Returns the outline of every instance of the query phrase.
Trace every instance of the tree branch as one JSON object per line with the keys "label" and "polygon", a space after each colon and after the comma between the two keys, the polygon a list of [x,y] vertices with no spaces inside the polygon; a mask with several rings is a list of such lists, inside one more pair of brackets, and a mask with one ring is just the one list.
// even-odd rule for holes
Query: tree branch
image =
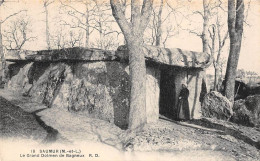
{"label": "tree branch", "polygon": [[142,30],[142,34],[143,33],[148,23],[150,15],[151,15],[151,9],[152,11],[151,7],[152,9],[153,0],[143,0],[143,4],[141,12],[141,20],[140,18],[141,22],[140,29]]}
{"label": "tree branch", "polygon": [[79,11],[73,7],[69,5],[63,3],[62,0],[60,0],[60,3],[65,7],[67,7],[82,15],[85,16],[85,13],[83,13]]}
{"label": "tree branch", "polygon": [[110,0],[110,1],[112,12],[113,15],[119,25],[119,26],[123,32],[124,32],[125,36],[130,36],[131,34],[131,30],[132,26],[127,20],[125,17],[123,10],[122,12],[121,2],[120,4],[119,0]]}
{"label": "tree branch", "polygon": [[28,10],[20,10],[20,11],[12,14],[8,16],[3,20],[0,22],[1,23],[3,23],[10,18],[22,12],[26,12]]}

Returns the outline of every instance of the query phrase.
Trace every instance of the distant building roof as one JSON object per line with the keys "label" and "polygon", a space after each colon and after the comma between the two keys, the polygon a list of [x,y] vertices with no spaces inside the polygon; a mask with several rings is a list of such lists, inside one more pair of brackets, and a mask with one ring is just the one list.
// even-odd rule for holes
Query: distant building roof
{"label": "distant building roof", "polygon": [[[8,50],[6,54],[6,60],[12,62],[25,61],[29,61],[33,62],[40,61],[44,62],[49,61],[103,61],[124,60],[128,60],[129,56],[126,46],[121,46],[115,51],[109,51],[91,48],[90,49],[77,47],[72,48],[49,50],[32,51],[28,50]],[[187,51],[176,48],[170,49],[166,48],[162,48],[151,46],[144,46],[143,49],[144,54],[147,61],[152,61],[158,63],[165,64],[173,66],[185,67],[204,68],[208,67],[211,63],[211,58],[209,54],[200,52]]]}

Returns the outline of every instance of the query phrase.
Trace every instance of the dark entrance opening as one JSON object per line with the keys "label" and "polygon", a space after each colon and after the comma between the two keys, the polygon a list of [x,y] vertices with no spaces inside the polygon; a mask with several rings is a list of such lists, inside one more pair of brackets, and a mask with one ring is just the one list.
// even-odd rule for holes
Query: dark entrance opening
{"label": "dark entrance opening", "polygon": [[159,109],[159,113],[164,116],[171,119],[176,119],[177,117],[177,115],[175,105],[176,100],[175,99],[175,84],[174,79],[175,81],[174,69],[171,67],[164,67],[166,68],[162,68],[161,72],[160,87],[160,94]]}

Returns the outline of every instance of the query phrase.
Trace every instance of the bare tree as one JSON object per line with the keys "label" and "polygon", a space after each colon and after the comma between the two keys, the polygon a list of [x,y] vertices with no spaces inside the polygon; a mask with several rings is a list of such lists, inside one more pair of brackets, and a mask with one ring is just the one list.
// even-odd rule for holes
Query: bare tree
{"label": "bare tree", "polygon": [[[194,16],[194,14],[201,16],[203,21],[202,30],[201,32],[197,32],[196,30],[192,30],[188,29],[189,32],[196,35],[200,37],[202,41],[202,51],[211,54],[211,55],[213,59],[213,65],[215,70],[214,85],[214,90],[217,90],[218,85],[219,85],[218,81],[221,79],[219,78],[221,67],[220,63],[221,55],[225,42],[228,37],[228,33],[225,29],[223,33],[224,25],[220,23],[220,18],[219,14],[220,10],[223,10],[222,4],[223,4],[221,0],[203,0],[203,11],[198,10],[192,13],[191,16]],[[224,32],[224,37],[223,35]],[[207,78],[202,78],[205,79]]]}
{"label": "bare tree", "polygon": [[72,28],[79,28],[84,30],[85,32],[85,44],[84,46],[88,48],[90,44],[89,40],[90,36],[90,35],[93,31],[93,29],[91,29],[91,24],[93,20],[93,17],[94,11],[91,5],[91,0],[81,0],[83,1],[79,1],[85,6],[85,11],[83,11],[83,12],[76,8],[72,5],[68,3],[64,3],[61,1],[60,1],[62,6],[63,12],[67,12],[65,13],[73,18],[73,19],[72,23],[67,22],[66,20],[62,20],[62,23],[71,27]]}
{"label": "bare tree", "polygon": [[[224,71],[226,68],[227,64],[227,60],[224,58],[220,58],[219,62],[218,63],[219,68],[220,72],[220,77],[223,78],[224,76]],[[218,83],[220,83],[219,81]]]}
{"label": "bare tree", "polygon": [[[114,33],[118,35],[120,34],[120,32],[113,29],[111,24],[115,22],[110,12],[111,10],[110,6],[106,1],[98,0],[82,0],[77,2],[85,6],[85,10],[83,11],[76,7],[73,7],[72,3],[66,3],[61,2],[63,11],[73,19],[72,22],[67,22],[66,20],[62,20],[63,24],[71,27],[72,28],[79,28],[84,30],[85,32],[85,47],[90,47],[90,45],[94,45],[96,47],[103,49],[104,49],[109,43],[110,45],[112,40],[116,43],[115,41],[116,39],[111,39],[110,36]],[[91,43],[90,40],[90,36],[93,32],[97,32],[98,34],[98,39]],[[109,40],[111,41],[107,44],[105,40]],[[123,4],[126,5],[126,1],[123,1]],[[102,44],[97,44],[97,43],[101,43]]]}
{"label": "bare tree", "polygon": [[68,47],[77,47],[75,46],[79,47],[82,46],[82,41],[83,37],[82,34],[83,36],[82,32],[78,32],[70,31],[69,36],[68,43]]}
{"label": "bare tree", "polygon": [[45,29],[47,48],[50,49],[51,49],[50,38],[49,23],[49,11],[48,9],[49,5],[53,3],[55,1],[49,0],[43,0],[43,3],[45,15]]}
{"label": "bare tree", "polygon": [[111,36],[106,36],[101,39],[97,38],[94,43],[91,44],[91,46],[94,46],[92,47],[106,50],[116,50],[118,48],[119,44],[120,43],[114,40],[118,38],[114,36],[114,37],[110,35]]}
{"label": "bare tree", "polygon": [[241,80],[245,78],[246,73],[244,69],[238,69],[236,74],[236,78],[240,78]]}
{"label": "bare tree", "polygon": [[[6,65],[5,61],[5,58],[3,48],[2,32],[2,25],[4,21],[3,21],[0,13],[0,49],[1,63],[1,68],[0,69],[5,69],[5,63]],[[0,3],[0,12],[1,10],[2,7],[1,7],[4,2],[4,0],[1,0]]]}
{"label": "bare tree", "polygon": [[248,71],[244,72],[247,73],[245,74],[249,76],[249,82],[251,83],[253,76],[257,76],[257,73],[253,71]]}
{"label": "bare tree", "polygon": [[210,19],[212,15],[212,12],[211,12],[214,7],[211,7],[211,1],[209,0],[203,0],[203,11],[196,10],[198,11],[193,12],[192,17],[195,14],[197,14],[201,16],[203,20],[203,22],[202,31],[200,32],[194,31],[196,30],[188,29],[190,33],[194,34],[199,37],[201,38],[202,42],[202,47],[203,52],[209,53],[209,34],[208,32],[210,24]]}
{"label": "bare tree", "polygon": [[[1,64],[1,68],[3,72],[5,72],[6,64],[4,53],[3,46],[2,31],[2,27],[3,23],[4,23],[9,19],[18,14],[26,10],[21,10],[19,11],[14,13],[8,16],[3,19],[1,13],[0,16],[0,50]],[[0,0],[0,13],[2,9],[2,7],[5,2],[4,0]],[[1,79],[5,79],[4,73],[2,73],[3,78]]]}
{"label": "bare tree", "polygon": [[162,15],[163,5],[164,1],[162,0],[161,0],[158,14],[157,16],[158,16],[157,30],[156,33],[156,41],[155,45],[158,46],[162,45],[161,44],[162,29],[162,17],[161,19]]}
{"label": "bare tree", "polygon": [[84,43],[83,42],[83,35],[84,35],[82,30],[74,29],[70,30],[63,25],[57,25],[60,26],[56,28],[58,28],[50,37],[52,48],[59,49],[67,48],[78,47],[82,47]]}
{"label": "bare tree", "polygon": [[203,48],[203,52],[209,53],[208,47],[209,43],[209,36],[208,31],[209,27],[210,11],[211,10],[210,7],[210,1],[208,0],[203,0],[203,9],[204,9],[202,17],[203,17],[203,28],[201,37],[202,41]]}
{"label": "bare tree", "polygon": [[[178,16],[183,16],[178,14],[179,13],[178,9],[183,7],[179,4],[181,3],[176,2],[176,6],[173,7],[173,6],[169,4],[167,0],[160,0],[158,6],[157,4],[153,6],[150,23],[149,23],[145,33],[145,42],[149,43],[149,44],[157,46],[161,46],[163,45],[165,47],[167,40],[178,33],[176,29],[173,24],[177,24],[177,26],[179,25],[176,19],[177,19]],[[174,23],[171,21],[171,17],[175,17],[175,21]]]}
{"label": "bare tree", "polygon": [[162,35],[162,12],[163,8],[164,0],[160,0],[160,2],[159,6],[153,6],[152,11],[151,20],[152,21],[148,24],[147,29],[150,29],[150,32],[149,32],[146,30],[148,36],[145,37],[145,40],[149,42],[152,45],[160,46],[161,45]]}
{"label": "bare tree", "polygon": [[228,0],[228,28],[230,40],[230,48],[229,55],[226,72],[225,79],[225,95],[229,100],[233,102],[234,100],[234,92],[235,84],[236,72],[240,53],[242,37],[243,32],[244,12],[244,0]]}
{"label": "bare tree", "polygon": [[142,8],[139,0],[131,0],[131,22],[128,22],[126,18],[122,9],[123,8],[122,3],[118,0],[110,0],[111,7],[112,9],[112,13],[114,17],[122,31],[124,35],[129,53],[129,63],[131,88],[130,101],[129,125],[128,129],[134,129],[141,126],[146,123],[146,110],[145,99],[146,93],[145,95],[146,89],[146,73],[145,60],[142,45],[143,47],[143,35],[148,23],[152,8],[153,0],[143,0]]}
{"label": "bare tree", "polygon": [[55,34],[50,35],[50,39],[52,47],[53,48],[57,49],[61,49],[66,47],[67,36],[67,32],[65,31],[64,30],[64,26],[60,25],[62,26],[59,26],[57,30],[53,33]]}
{"label": "bare tree", "polygon": [[30,36],[28,36],[28,33],[31,32],[30,25],[30,20],[28,17],[24,16],[20,16],[20,17],[10,22],[7,26],[8,26],[4,32],[3,34],[5,45],[7,49],[21,49],[24,45],[25,43],[30,41],[36,39],[36,37]]}
{"label": "bare tree", "polygon": [[[220,60],[222,51],[226,41],[228,37],[228,31],[225,31],[224,26],[220,21],[219,19],[218,10],[217,12],[217,16],[215,24],[212,24],[208,31],[210,36],[211,44],[209,42],[208,46],[209,45],[210,52],[213,59],[213,65],[215,70],[214,85],[213,89],[218,91],[217,87],[220,74]],[[224,30],[224,36],[222,39],[223,33]]]}
{"label": "bare tree", "polygon": [[[109,45],[116,46],[114,45],[118,44],[115,40],[117,39],[113,38],[112,37],[114,32],[117,36],[122,33],[113,29],[113,25],[111,24],[115,23],[115,22],[110,12],[107,11],[111,11],[111,8],[109,4],[104,1],[101,3],[99,2],[101,1],[93,0],[95,4],[96,8],[95,12],[95,16],[94,21],[95,19],[95,24],[94,28],[99,34],[99,40],[96,40],[96,45],[93,46],[97,46],[102,49],[105,49],[109,47]],[[122,2],[123,2],[122,4],[124,12],[125,12],[126,6],[126,1],[123,0]]]}

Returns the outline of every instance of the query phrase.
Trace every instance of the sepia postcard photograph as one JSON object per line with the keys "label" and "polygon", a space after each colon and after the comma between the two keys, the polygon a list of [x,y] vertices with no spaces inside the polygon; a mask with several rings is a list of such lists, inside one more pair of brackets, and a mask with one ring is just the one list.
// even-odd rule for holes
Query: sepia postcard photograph
{"label": "sepia postcard photograph", "polygon": [[0,0],[0,161],[238,161],[260,161],[260,0]]}

